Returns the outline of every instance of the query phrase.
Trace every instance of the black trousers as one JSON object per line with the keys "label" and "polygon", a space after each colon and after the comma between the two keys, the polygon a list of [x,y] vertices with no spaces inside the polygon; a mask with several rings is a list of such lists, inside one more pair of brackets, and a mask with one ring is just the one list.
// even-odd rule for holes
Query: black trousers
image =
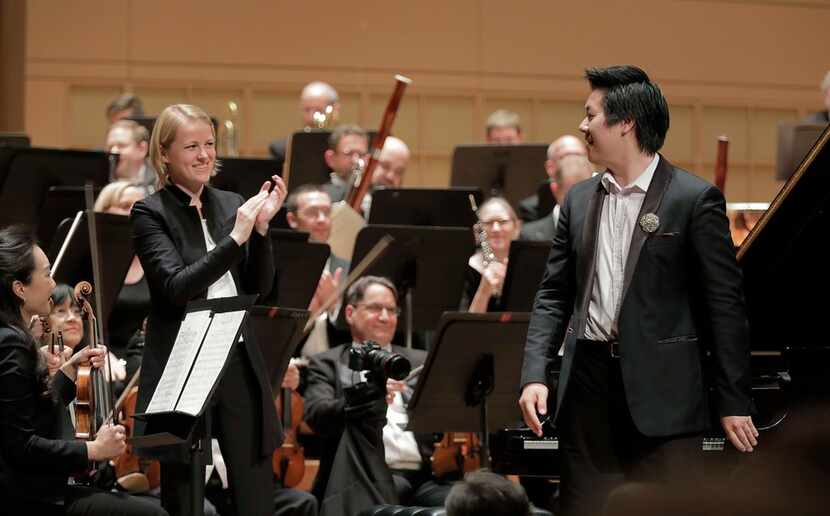
{"label": "black trousers", "polygon": [[45,501],[27,500],[12,498],[5,499],[0,514],[12,516],[85,516],[91,515],[98,516],[168,516],[167,512],[162,509],[159,503],[148,497],[130,495],[125,493],[111,492],[80,486],[67,486],[65,493],[63,505],[51,504]]}
{"label": "black trousers", "polygon": [[429,469],[423,468],[419,470],[404,470],[392,469],[391,473],[400,504],[410,506],[433,507],[443,507],[452,485],[450,481],[439,480],[434,477]]}
{"label": "black trousers", "polygon": [[561,437],[562,461],[561,500],[563,515],[584,516],[601,514],[611,491],[626,481],[645,482],[697,482],[704,478],[700,434],[665,437],[648,437],[638,431],[629,412],[621,372],[619,358],[613,358],[606,344],[589,341],[578,341],[565,397],[558,421]]}
{"label": "black trousers", "polygon": [[[237,343],[228,359],[227,368],[212,398],[211,413],[211,435],[217,438],[228,472],[229,487],[232,493],[233,505],[239,515],[254,516],[271,516],[273,512],[274,479],[271,456],[261,456],[260,448],[263,419],[259,403],[259,386],[242,344]],[[162,498],[166,507],[190,507],[187,490],[180,487],[191,480],[191,464],[163,463],[161,468],[162,478]],[[209,454],[210,444],[208,440],[204,446]]]}

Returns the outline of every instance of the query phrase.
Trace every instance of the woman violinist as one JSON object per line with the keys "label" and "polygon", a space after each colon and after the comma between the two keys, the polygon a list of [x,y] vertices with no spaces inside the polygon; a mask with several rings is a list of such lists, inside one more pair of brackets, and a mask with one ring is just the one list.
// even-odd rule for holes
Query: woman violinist
{"label": "woman violinist", "polygon": [[86,349],[70,357],[52,377],[47,374],[45,358],[27,327],[33,316],[46,316],[50,311],[49,300],[54,286],[47,257],[28,232],[20,226],[0,230],[0,495],[4,510],[11,509],[12,513],[69,515],[80,514],[143,515],[166,515],[165,511],[151,503],[126,495],[67,485],[68,477],[86,469],[90,461],[108,460],[121,454],[125,447],[124,427],[104,425],[92,442],[64,438],[69,434],[65,405],[75,397],[75,378],[79,364],[87,360],[96,368],[102,367],[106,349]]}
{"label": "woman violinist", "polygon": [[[151,139],[150,157],[159,177],[158,192],[134,204],[131,214],[134,245],[150,287],[152,306],[147,325],[136,412],[142,412],[148,404],[165,366],[189,301],[258,293],[266,296],[272,288],[274,276],[272,248],[268,232],[269,223],[282,204],[287,191],[282,179],[275,175],[261,187],[261,191],[246,201],[240,195],[212,188],[208,183],[217,168],[215,131],[211,119],[198,107],[180,104],[167,107],[156,120]],[[212,433],[218,439],[228,470],[234,504],[238,513],[252,516],[272,514],[273,475],[270,457],[282,432],[275,413],[269,380],[261,354],[254,342],[246,339],[233,347],[225,373],[212,398]],[[175,496],[166,489],[174,487],[178,478],[189,478],[189,466],[167,462],[171,457],[160,457],[162,461],[162,497]],[[139,434],[144,430],[136,425]]]}

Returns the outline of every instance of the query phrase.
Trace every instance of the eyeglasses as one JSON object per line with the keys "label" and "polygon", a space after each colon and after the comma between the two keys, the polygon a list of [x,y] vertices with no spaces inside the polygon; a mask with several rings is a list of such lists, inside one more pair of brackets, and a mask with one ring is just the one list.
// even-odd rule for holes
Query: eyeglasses
{"label": "eyeglasses", "polygon": [[497,223],[501,226],[506,226],[511,225],[515,222],[511,219],[495,219],[491,220],[482,220],[481,222],[485,227],[490,228],[494,228]]}
{"label": "eyeglasses", "polygon": [[368,157],[369,153],[364,151],[358,150],[354,150],[346,152],[337,150],[335,153],[344,156],[351,158],[353,160],[360,159],[364,159]]}
{"label": "eyeglasses", "polygon": [[384,305],[374,304],[357,304],[356,307],[361,308],[365,310],[370,314],[374,316],[378,316],[385,310],[389,316],[395,315],[396,317],[401,315],[401,309],[397,307],[392,307]]}
{"label": "eyeglasses", "polygon": [[330,205],[325,207],[311,207],[300,210],[297,213],[301,216],[307,218],[317,219],[322,213],[326,218],[330,218],[332,209]]}

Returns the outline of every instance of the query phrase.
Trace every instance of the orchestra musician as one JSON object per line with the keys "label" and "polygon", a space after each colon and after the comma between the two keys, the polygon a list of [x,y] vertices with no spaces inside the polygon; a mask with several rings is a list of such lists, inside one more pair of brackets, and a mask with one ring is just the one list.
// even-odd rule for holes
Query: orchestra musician
{"label": "orchestra musician", "polygon": [[[399,311],[396,287],[387,279],[375,276],[363,276],[347,290],[345,315],[353,340],[311,357],[305,394],[305,421],[323,440],[319,470],[312,491],[321,501],[326,493],[327,484],[333,481],[334,476],[344,474],[333,467],[340,438],[346,424],[344,389],[360,381],[359,374],[348,368],[349,349],[354,344],[372,340],[383,348],[408,358],[413,368],[423,364],[426,358],[424,351],[400,347],[391,344],[397,325]],[[432,435],[418,435],[403,430],[408,420],[406,405],[413,392],[410,383],[388,379],[387,384],[387,423],[383,430],[383,442],[385,450],[385,461],[391,472],[400,503],[407,505],[430,506],[442,506],[451,484],[433,476],[430,463],[433,448]]]}
{"label": "orchestra musician", "polygon": [[[571,156],[578,156],[587,157],[587,150],[581,140],[572,135],[563,135],[552,142],[548,147],[546,152],[547,158],[544,164],[545,171],[548,178],[552,193],[557,203],[561,203],[558,197],[564,198],[564,194],[557,195],[556,186],[562,164],[562,160]],[[518,214],[521,220],[526,223],[544,219],[547,213],[539,213],[539,206],[540,200],[537,192],[519,201],[518,208]]]}
{"label": "orchestra musician", "polygon": [[830,122],[830,70],[825,75],[821,83],[820,87],[823,98],[824,110],[813,113],[806,117],[804,121],[811,123],[822,123],[826,124]]}
{"label": "orchestra musician", "polygon": [[68,477],[85,470],[90,462],[115,458],[125,450],[125,431],[121,425],[103,425],[91,441],[73,440],[65,406],[76,397],[75,380],[78,366],[85,360],[97,369],[104,365],[105,348],[86,348],[67,359],[51,378],[47,372],[45,358],[28,330],[28,322],[35,316],[47,316],[50,310],[49,302],[53,287],[48,258],[24,227],[14,226],[0,230],[0,493],[4,510],[12,514],[77,515],[84,514],[158,516],[167,514],[163,509],[149,502],[124,494],[67,484]]}
{"label": "orchestra musician", "polygon": [[[299,106],[304,129],[323,128],[336,123],[339,116],[340,107],[339,96],[334,87],[327,83],[320,81],[314,81],[304,86],[300,95]],[[286,156],[287,138],[282,138],[271,142],[269,146],[269,152],[281,168]]]}
{"label": "orchestra musician", "polygon": [[[126,359],[128,345],[131,339],[140,329],[151,308],[149,288],[145,274],[138,257],[134,256],[131,262],[122,287],[119,291],[111,310],[108,323],[107,342],[109,349],[120,358]],[[145,197],[145,190],[142,186],[124,181],[115,181],[105,186],[99,194],[94,206],[94,211],[118,215],[129,216],[133,204]]]}
{"label": "orchestra musician", "polygon": [[465,281],[464,298],[461,303],[471,313],[482,313],[501,310],[500,293],[506,275],[511,242],[519,237],[520,223],[514,210],[504,198],[493,197],[484,202],[477,212],[478,221],[483,227],[493,256],[487,257],[481,248],[469,258]]}
{"label": "orchestra musician", "polygon": [[118,155],[118,162],[112,173],[110,181],[120,180],[133,182],[139,185],[144,189],[146,194],[152,193],[155,189],[155,174],[147,161],[149,145],[149,134],[146,128],[134,121],[125,119],[117,121],[110,126],[106,140],[106,150],[112,154]]}
{"label": "orchestra musician", "polygon": [[368,137],[366,132],[357,125],[348,124],[337,126],[329,137],[328,148],[323,155],[327,165],[333,171],[330,175],[330,181],[322,185],[323,189],[329,194],[332,202],[344,201],[349,190],[353,171],[358,167],[358,160],[367,160],[368,154]]}
{"label": "orchestra musician", "polygon": [[[146,275],[152,299],[152,308],[147,322],[137,412],[145,410],[166,363],[188,302],[192,300],[234,296],[249,293],[267,294],[273,285],[274,265],[268,225],[284,201],[286,189],[282,179],[275,175],[250,199],[211,187],[209,181],[217,166],[215,130],[208,115],[196,106],[179,104],[166,107],[157,119],[151,139],[150,156],[158,176],[158,192],[134,204],[131,215],[135,249]],[[260,351],[254,342],[244,340],[233,347],[224,375],[214,394],[211,412],[213,433],[218,439],[227,466],[234,505],[240,514],[265,516],[272,513],[273,472],[270,458],[281,436],[268,377]],[[162,462],[162,497],[188,495],[179,487],[189,476],[189,465]],[[139,435],[144,428],[136,424]]]}
{"label": "orchestra musician", "polygon": [[[702,480],[701,436],[708,425],[710,400],[729,441],[740,451],[753,451],[758,433],[753,426],[748,332],[739,270],[729,234],[724,197],[716,187],[670,164],[659,152],[670,124],[667,103],[661,92],[644,71],[631,65],[586,70],[591,89],[580,128],[588,145],[590,160],[606,169],[599,175],[573,186],[561,210],[559,227],[535,301],[527,336],[519,402],[526,423],[539,436],[547,409],[546,369],[561,345],[565,345],[553,418],[559,431],[562,456],[561,498],[564,515],[599,514],[610,490],[625,480],[652,482],[688,482],[691,486]],[[709,386],[704,380],[704,367],[713,380]],[[704,364],[705,352],[711,352],[711,360]]]}
{"label": "orchestra musician", "polygon": [[522,143],[522,132],[519,115],[514,112],[502,109],[499,109],[490,114],[486,122],[485,135],[485,139],[486,143],[494,145],[512,145]]}
{"label": "orchestra musician", "polygon": [[361,205],[364,216],[367,220],[371,209],[372,193],[376,188],[401,188],[411,154],[409,148],[402,139],[392,136],[387,136],[372,175],[372,179],[370,189],[364,197]]}

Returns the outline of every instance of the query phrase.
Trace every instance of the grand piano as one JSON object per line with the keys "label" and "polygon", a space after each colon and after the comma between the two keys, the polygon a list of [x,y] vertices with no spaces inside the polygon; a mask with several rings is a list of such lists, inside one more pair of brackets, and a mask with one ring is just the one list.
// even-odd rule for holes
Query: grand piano
{"label": "grand piano", "polygon": [[[736,252],[744,277],[744,289],[751,336],[753,382],[753,396],[757,410],[753,420],[761,432],[758,452],[762,454],[788,442],[793,434],[801,433],[815,421],[817,411],[830,401],[830,342],[823,328],[830,327],[830,309],[825,297],[830,293],[830,252],[825,240],[830,223],[830,127],[827,127]],[[555,479],[559,477],[558,440],[554,429],[541,440],[526,430],[504,429],[495,434],[492,445],[493,469],[498,472]],[[712,432],[703,438],[700,449],[714,460],[723,461],[723,456],[730,456],[729,462],[737,462],[737,454],[725,440],[719,428],[713,427]]]}

